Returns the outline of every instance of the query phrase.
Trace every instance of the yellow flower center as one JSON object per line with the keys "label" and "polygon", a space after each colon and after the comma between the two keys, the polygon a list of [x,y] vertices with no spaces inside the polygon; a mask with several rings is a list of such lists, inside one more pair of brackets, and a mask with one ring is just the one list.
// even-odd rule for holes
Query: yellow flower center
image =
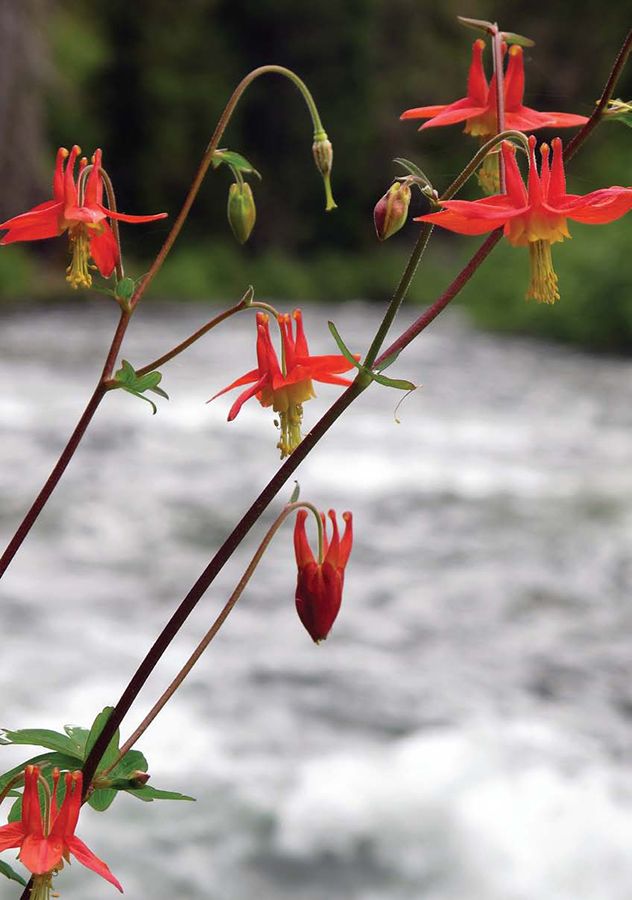
{"label": "yellow flower center", "polygon": [[306,379],[270,392],[263,391],[262,405],[267,406],[272,405],[274,411],[279,413],[278,426],[280,430],[280,438],[277,444],[282,459],[290,455],[302,441],[301,426],[303,415],[303,403],[315,396],[311,379]]}
{"label": "yellow flower center", "polygon": [[286,411],[280,413],[279,420],[280,437],[276,447],[280,450],[280,455],[282,460],[291,454],[301,442],[302,438],[301,430],[301,426],[303,415],[303,408],[302,404],[291,404]]}
{"label": "yellow flower center", "polygon": [[492,137],[497,133],[496,116],[494,112],[488,111],[479,116],[475,116],[467,120],[464,129],[464,133],[487,140]]}
{"label": "yellow flower center", "polygon": [[66,271],[66,279],[74,289],[81,287],[89,288],[92,284],[92,277],[89,270],[90,248],[90,244],[87,229],[81,225],[69,230],[70,247],[72,255],[71,262]]}
{"label": "yellow flower center", "polygon": [[553,268],[550,242],[546,240],[537,240],[529,242],[530,264],[530,284],[525,297],[529,298],[533,297],[537,302],[552,304],[559,299],[558,284],[557,276]]}

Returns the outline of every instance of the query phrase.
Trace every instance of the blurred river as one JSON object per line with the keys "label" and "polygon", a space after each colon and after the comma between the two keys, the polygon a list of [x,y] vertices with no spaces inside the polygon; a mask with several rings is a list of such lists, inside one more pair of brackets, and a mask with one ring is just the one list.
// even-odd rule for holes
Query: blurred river
{"label": "blurred river", "polygon": [[[138,745],[149,758],[153,785],[196,795],[197,804],[141,803],[123,794],[104,817],[86,808],[79,833],[119,876],[131,900],[492,900],[628,900],[632,894],[632,609],[630,605],[632,513],[632,363],[538,343],[477,334],[454,313],[441,318],[390,370],[425,386],[406,400],[393,420],[399,392],[371,388],[298,470],[303,497],[323,508],[353,509],[356,532],[341,615],[328,642],[314,647],[292,609],[295,576],[289,524],[276,539],[234,613],[181,691]],[[233,524],[277,466],[272,414],[251,401],[231,425],[225,419],[233,394],[206,406],[208,397],[254,365],[254,321],[247,314],[211,334],[162,371],[170,402],[157,399],[159,413],[122,391],[107,396],[53,500],[2,582],[1,725],[10,728],[88,724],[101,707],[116,700],[149,644]],[[50,469],[93,387],[116,318],[106,300],[93,306],[4,314],[0,338],[1,419],[0,529],[3,547]],[[263,532],[261,525],[213,586],[133,708],[123,735],[136,726],[224,602]],[[202,305],[153,308],[144,304],[122,353],[139,368],[200,326],[208,314]],[[312,353],[334,352],[324,321],[332,317],[352,349],[365,347],[379,310],[357,304],[338,309],[309,308],[305,317]],[[66,900],[99,900],[116,896],[112,888],[76,863],[56,883]],[[338,391],[323,385],[304,411],[308,428]],[[23,756],[3,746],[3,770]],[[5,881],[1,898],[20,894]]]}

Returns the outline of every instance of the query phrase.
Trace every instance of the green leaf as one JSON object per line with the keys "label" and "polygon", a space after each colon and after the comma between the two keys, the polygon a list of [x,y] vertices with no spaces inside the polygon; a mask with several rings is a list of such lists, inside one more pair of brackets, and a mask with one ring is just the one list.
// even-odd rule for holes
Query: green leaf
{"label": "green leaf", "polygon": [[136,284],[134,280],[128,277],[123,277],[115,286],[114,296],[125,301],[129,301],[132,297],[136,288]]}
{"label": "green leaf", "polygon": [[21,820],[22,804],[22,797],[20,796],[14,803],[11,808],[7,817],[8,823],[12,823]]}
{"label": "green leaf", "polygon": [[629,127],[632,127],[632,102],[619,99],[614,99],[609,101],[608,108],[605,114],[606,120],[612,120],[617,121]]}
{"label": "green leaf", "polygon": [[170,399],[168,395],[163,389],[158,386],[162,379],[162,374],[156,370],[139,376],[136,372],[131,364],[126,360],[122,360],[121,368],[116,372],[113,380],[116,384],[116,387],[120,388],[148,403],[151,407],[154,415],[157,411],[157,407],[148,397],[144,396],[144,392],[148,390],[153,392],[166,399]]}
{"label": "green leaf", "polygon": [[[86,742],[85,753],[87,758],[113,711],[113,707],[105,707],[96,717],[92,725]],[[114,762],[118,754],[120,735],[119,729],[117,729],[111,739],[106,749],[96,767],[100,769],[105,769]]]}
{"label": "green leaf", "polygon": [[146,785],[139,788],[129,788],[126,792],[135,797],[146,802],[150,802],[154,800],[182,800],[195,802],[195,798],[175,792],[160,790]]}
{"label": "green leaf", "polygon": [[72,742],[78,754],[82,760],[85,759],[85,747],[87,739],[89,735],[89,730],[80,726],[65,725],[64,730]]}
{"label": "green leaf", "polygon": [[115,789],[108,788],[106,789],[98,789],[93,792],[87,801],[90,806],[97,811],[102,812],[108,809],[116,797],[117,793]]}
{"label": "green leaf", "polygon": [[14,871],[12,867],[5,862],[0,860],[0,873],[10,880],[17,882],[21,885],[25,887],[27,883],[24,878]]}
{"label": "green leaf", "polygon": [[0,739],[0,744],[19,744],[24,745],[39,746],[59,752],[73,755],[77,748],[69,736],[49,729],[35,729],[22,729],[14,731],[3,729]]}
{"label": "green leaf", "polygon": [[493,34],[495,29],[493,23],[483,20],[474,19],[461,16],[457,16],[457,20],[466,27],[472,28],[476,30],[482,31],[487,34]]}
{"label": "green leaf", "polygon": [[4,773],[0,778],[0,791],[4,789],[11,779],[16,775],[23,771],[27,765],[38,765],[44,770],[52,769],[53,767],[57,767],[61,769],[73,771],[81,767],[83,760],[76,756],[67,755],[53,752],[49,752],[35,756],[21,763],[12,769]]}
{"label": "green leaf", "polygon": [[372,375],[374,381],[384,386],[406,391],[414,391],[418,386],[409,381],[401,379],[392,379],[385,376],[374,373]]}
{"label": "green leaf", "polygon": [[365,371],[359,362],[348,349],[342,339],[334,323],[329,320],[328,325],[329,329],[342,355],[356,368],[360,371]]}
{"label": "green leaf", "polygon": [[133,771],[148,772],[148,763],[145,757],[140,751],[130,749],[116,767],[112,770],[111,777],[121,778],[125,778],[130,776]]}
{"label": "green leaf", "polygon": [[503,31],[501,34],[502,39],[509,45],[514,44],[525,47],[531,47],[535,46],[535,41],[525,36],[516,33]]}
{"label": "green leaf", "polygon": [[236,152],[225,149],[220,149],[215,151],[212,157],[212,168],[217,169],[220,165],[225,164],[240,172],[247,174],[253,174],[261,180],[261,175],[244,156]]}
{"label": "green leaf", "polygon": [[300,494],[300,485],[298,481],[295,481],[295,486],[292,492],[289,502],[290,504],[295,503],[298,501]]}
{"label": "green leaf", "polygon": [[411,174],[422,180],[427,186],[432,187],[431,182],[422,170],[413,162],[404,158],[399,157],[394,159],[393,162],[399,165]]}

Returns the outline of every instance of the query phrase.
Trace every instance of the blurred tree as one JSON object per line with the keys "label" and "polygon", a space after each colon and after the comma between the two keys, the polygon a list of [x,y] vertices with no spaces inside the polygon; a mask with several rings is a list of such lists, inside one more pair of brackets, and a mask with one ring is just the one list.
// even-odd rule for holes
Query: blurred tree
{"label": "blurred tree", "polygon": [[48,148],[46,139],[43,96],[45,83],[50,78],[51,72],[45,37],[51,7],[50,0],[0,0],[0,133],[5,137],[0,146],[0,179],[2,186],[0,197],[0,218],[5,218],[31,206],[42,199],[42,192],[49,190],[44,164]]}

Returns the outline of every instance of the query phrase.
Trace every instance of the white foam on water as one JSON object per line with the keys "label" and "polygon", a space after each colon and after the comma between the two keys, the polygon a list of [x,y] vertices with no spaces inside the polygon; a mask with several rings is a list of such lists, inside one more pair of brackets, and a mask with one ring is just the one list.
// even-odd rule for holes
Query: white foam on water
{"label": "white foam on water", "polygon": [[508,724],[501,722],[417,734],[381,750],[309,760],[302,768],[295,788],[281,808],[278,840],[280,851],[298,858],[317,855],[348,858],[368,847],[379,864],[395,871],[411,886],[416,884],[421,896],[445,900],[627,900],[632,894],[632,798],[629,776],[592,760],[590,747],[542,725],[529,723]]}

